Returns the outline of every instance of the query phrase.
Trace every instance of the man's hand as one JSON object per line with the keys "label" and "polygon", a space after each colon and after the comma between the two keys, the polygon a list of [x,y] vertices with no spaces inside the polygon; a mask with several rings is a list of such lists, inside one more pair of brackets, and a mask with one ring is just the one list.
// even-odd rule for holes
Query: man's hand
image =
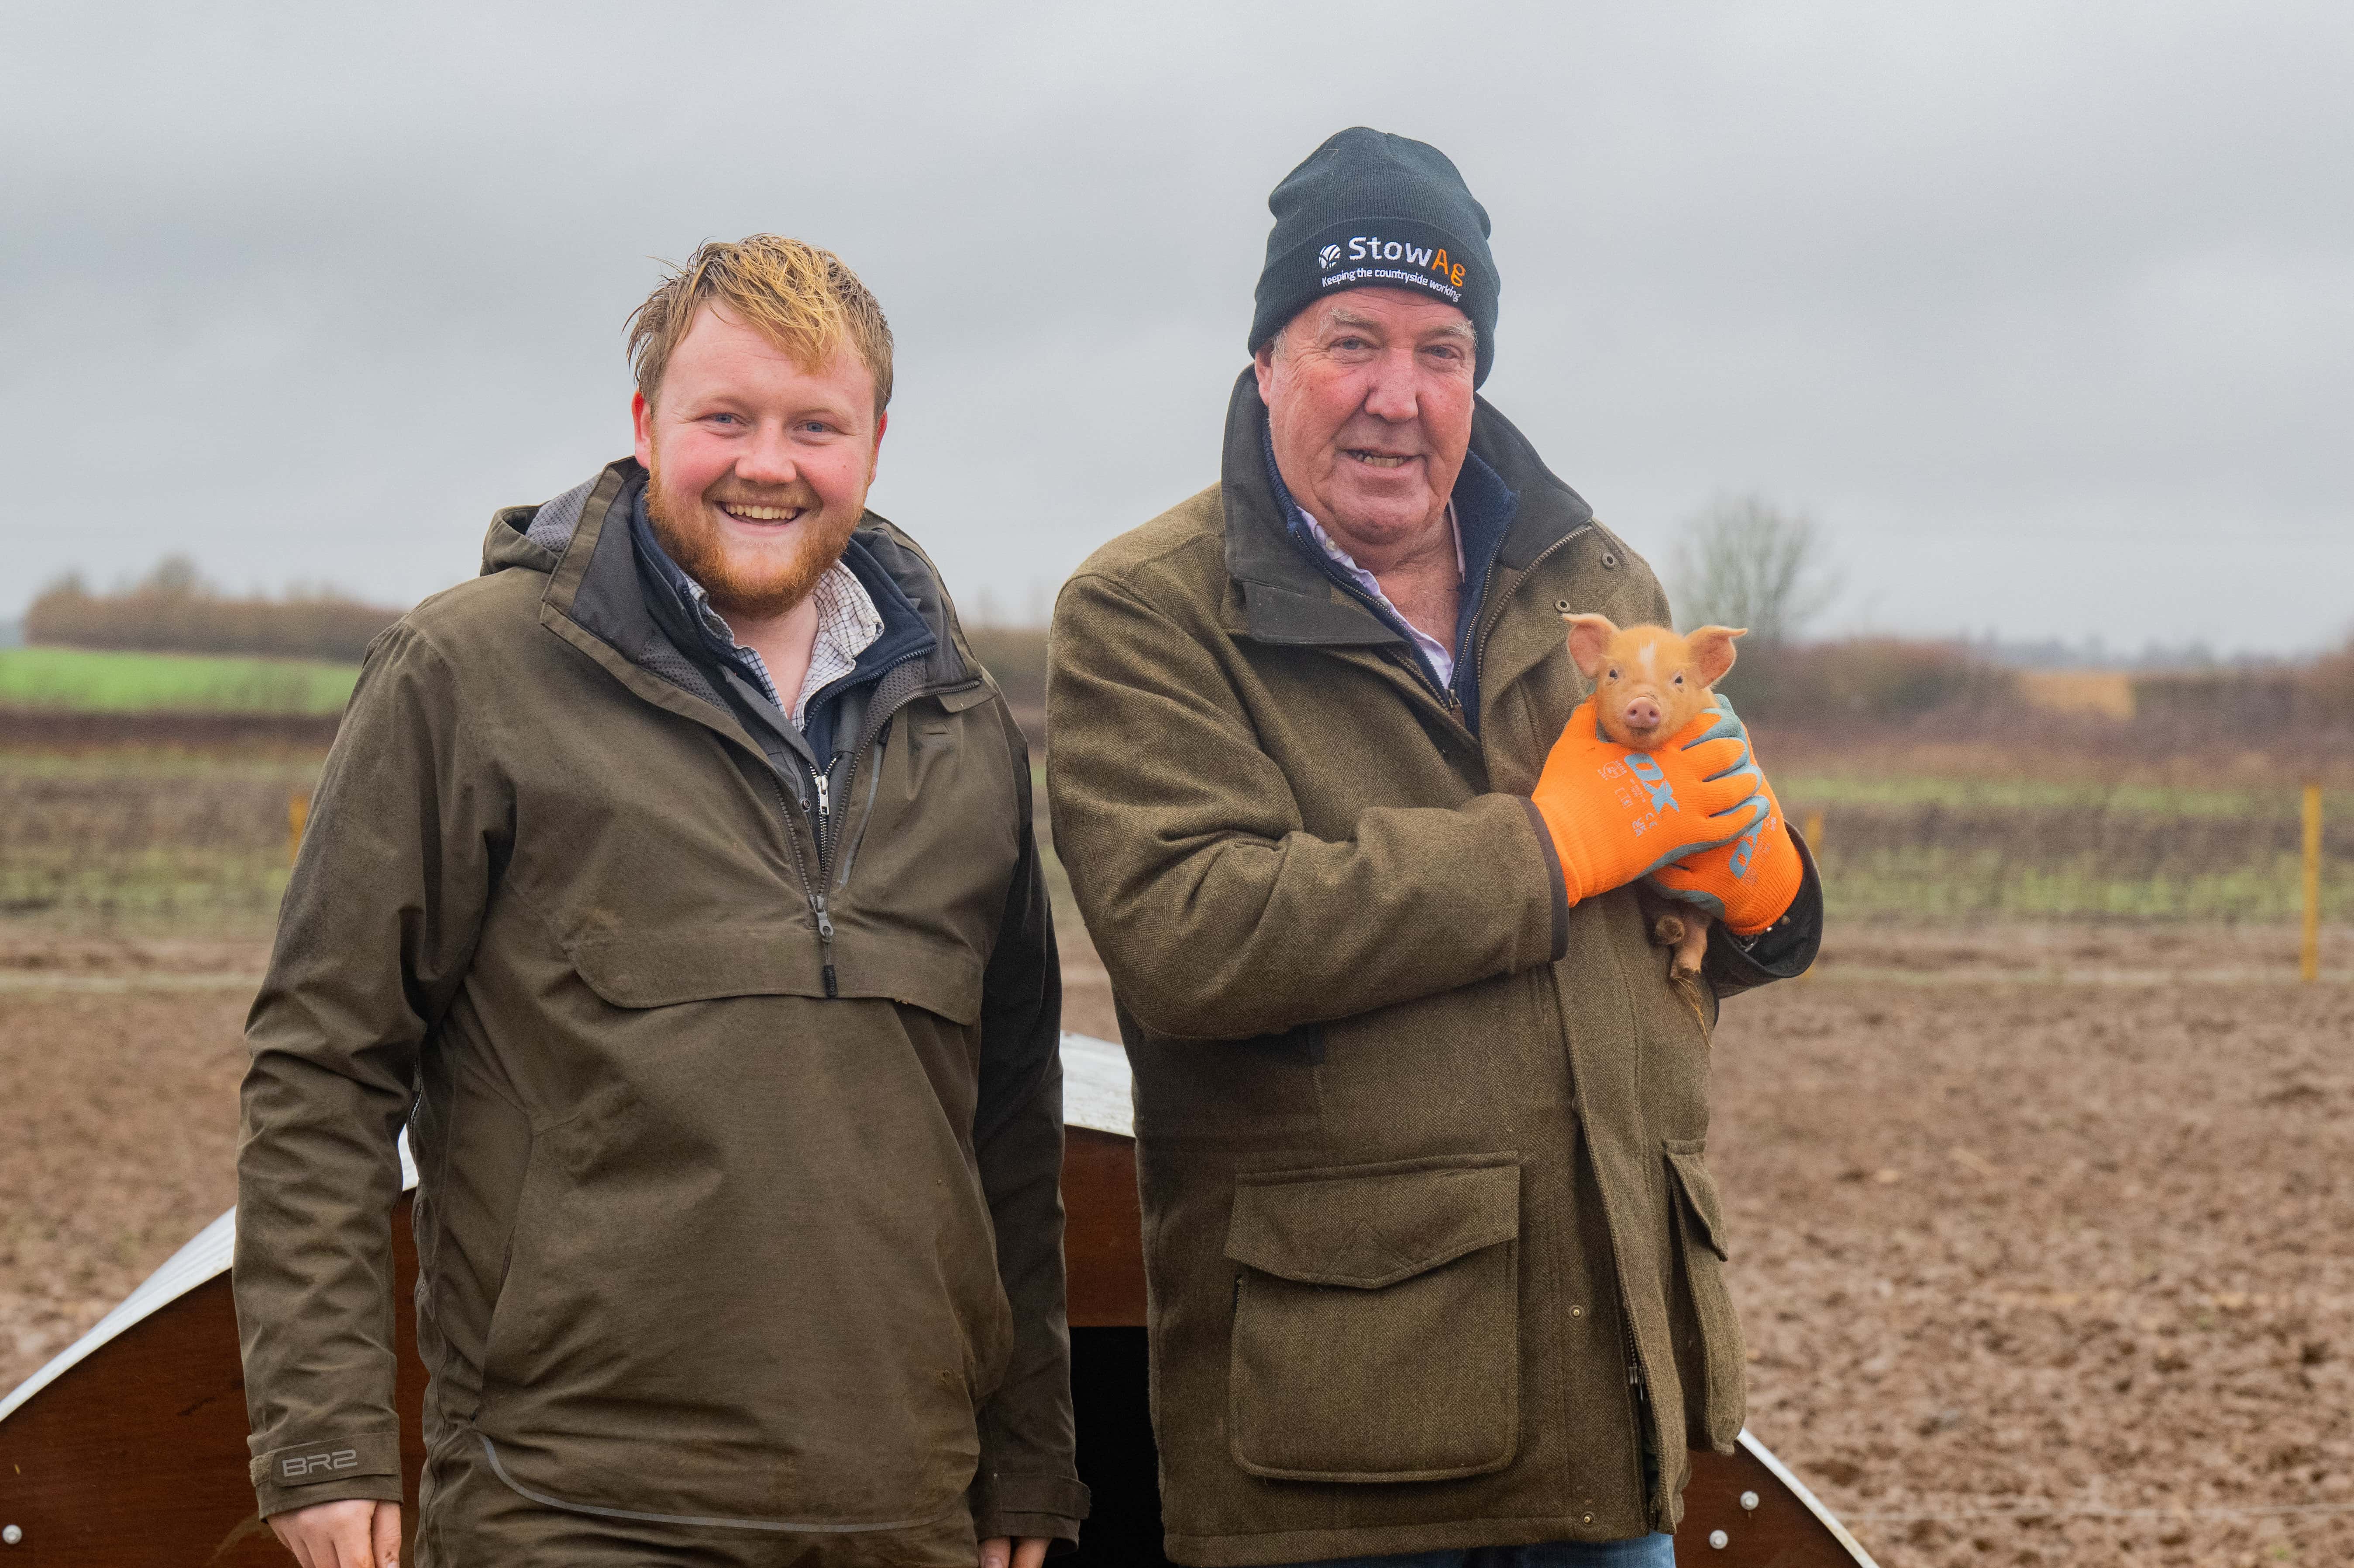
{"label": "man's hand", "polygon": [[1017,1543],[1009,1538],[998,1537],[981,1542],[980,1568],[1042,1568],[1050,1542],[1047,1538],[1022,1538]]}
{"label": "man's hand", "polygon": [[303,1568],[393,1568],[399,1559],[401,1510],[398,1503],[361,1499],[332,1501],[271,1515],[266,1522]]}
{"label": "man's hand", "polygon": [[1663,895],[1693,904],[1721,920],[1733,933],[1747,938],[1762,933],[1791,907],[1803,884],[1804,868],[1776,797],[1759,772],[1759,789],[1768,806],[1767,815],[1728,844],[1696,852],[1653,873],[1648,880]]}
{"label": "man's hand", "polygon": [[1740,721],[1720,696],[1717,710],[1704,715],[1651,753],[1630,751],[1600,734],[1592,700],[1578,705],[1549,757],[1532,797],[1554,843],[1568,896],[1573,903],[1626,885],[1686,854],[1731,843],[1764,821],[1770,810]]}

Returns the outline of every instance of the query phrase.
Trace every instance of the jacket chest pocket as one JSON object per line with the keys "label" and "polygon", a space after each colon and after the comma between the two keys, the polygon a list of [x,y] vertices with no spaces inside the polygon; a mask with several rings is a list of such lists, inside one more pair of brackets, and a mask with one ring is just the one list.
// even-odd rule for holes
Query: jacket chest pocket
{"label": "jacket chest pocket", "polygon": [[1453,1160],[1240,1176],[1225,1253],[1238,1266],[1231,1351],[1229,1437],[1234,1460],[1251,1475],[1293,1480],[1373,1483],[1448,1479],[1500,1470],[1515,1457],[1519,1429],[1518,1238],[1519,1166],[1511,1153]]}

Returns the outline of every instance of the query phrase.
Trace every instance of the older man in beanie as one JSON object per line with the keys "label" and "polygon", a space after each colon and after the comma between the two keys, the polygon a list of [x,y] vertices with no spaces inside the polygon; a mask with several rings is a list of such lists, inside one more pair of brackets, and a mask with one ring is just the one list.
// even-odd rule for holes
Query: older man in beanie
{"label": "older man in beanie", "polygon": [[[1183,1563],[1641,1564],[1668,1563],[1691,1446],[1730,1448],[1743,1420],[1744,1352],[1721,1271],[1727,1237],[1704,1157],[1714,999],[1804,970],[1818,945],[1820,891],[1726,707],[1641,757],[1603,740],[1560,617],[1596,610],[1623,624],[1668,620],[1654,575],[1476,391],[1493,360],[1499,287],[1486,215],[1447,157],[1426,144],[1359,127],[1332,137],[1278,185],[1249,348],[1226,415],[1220,482],[1097,552],[1062,591],[1053,642],[1049,781],[1056,843],[1112,980],[1131,1064],[1150,1287],[1152,1376],[1169,1554]],[[1704,1017],[1673,991],[1634,888],[1643,878],[1722,915],[1707,957]]]}

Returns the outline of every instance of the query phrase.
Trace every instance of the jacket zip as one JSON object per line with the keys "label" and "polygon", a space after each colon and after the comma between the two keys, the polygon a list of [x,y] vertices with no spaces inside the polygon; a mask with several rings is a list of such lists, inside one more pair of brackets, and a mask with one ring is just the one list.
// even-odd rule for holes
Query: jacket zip
{"label": "jacket zip", "polygon": [[[1649,1392],[1626,1285],[1626,1274],[1616,1226],[1611,1224],[1606,1205],[1604,1228],[1608,1245],[1619,1315],[1620,1340],[1627,1369],[1635,1477],[1642,1493],[1645,1513],[1656,1526],[1664,1517],[1664,1511],[1654,1508],[1653,1484],[1645,1474],[1643,1457],[1650,1440]],[[1545,560],[1593,527],[1590,518],[1539,552],[1522,571],[1511,590],[1515,591]],[[1479,632],[1474,656],[1479,691],[1487,693],[1484,661],[1490,635],[1504,616],[1500,607]],[[1575,1089],[1575,1067],[1572,1062],[1573,1095]],[[1664,1460],[1659,1485],[1665,1485]]]}
{"label": "jacket zip", "polygon": [[[1643,1510],[1656,1526],[1664,1516],[1664,1510],[1655,1509],[1654,1482],[1647,1474],[1643,1457],[1651,1446],[1651,1403],[1627,1302],[1622,1273],[1619,1287],[1622,1351],[1627,1361],[1628,1393],[1637,1479],[1643,1495]],[[1612,1240],[1613,1267],[1617,1270],[1616,1236]],[[1667,1481],[1661,1461],[1658,1484],[1662,1489]],[[1606,1233],[1609,1229],[1606,1213]]]}
{"label": "jacket zip", "polygon": [[[1617,1298],[1622,1352],[1627,1363],[1636,1476],[1644,1494],[1644,1508],[1649,1514],[1653,1509],[1652,1488],[1644,1474],[1643,1457],[1649,1436],[1646,1430],[1649,1403],[1639,1348],[1633,1328],[1633,1316],[1626,1287],[1626,1276],[1616,1227],[1610,1224],[1606,1204],[1605,1224]],[[1514,592],[1546,559],[1594,527],[1591,519],[1568,532],[1532,558],[1513,585]],[[1500,609],[1479,632],[1475,652],[1475,669],[1482,694],[1486,692],[1484,661],[1490,635],[1503,617]]]}
{"label": "jacket zip", "polygon": [[[834,957],[835,930],[831,919],[828,897],[828,880],[833,846],[829,832],[832,827],[832,764],[822,770],[811,767],[816,810],[811,820],[818,852],[817,876],[813,879],[790,821],[785,821],[785,832],[817,929],[821,951],[823,992],[829,1001],[840,997]],[[879,714],[870,714],[856,746],[852,752],[843,783],[846,793],[854,783],[860,761],[898,711],[918,697],[942,688],[917,687],[889,705]],[[880,673],[878,683],[902,665],[922,654],[911,654]],[[790,804],[779,780],[775,787],[780,808],[790,813]]]}
{"label": "jacket zip", "polygon": [[[779,805],[783,830],[807,900],[815,920],[820,943],[824,995],[830,1000],[838,997],[838,983],[833,959],[834,929],[832,924],[822,879],[813,883],[790,814],[790,802],[773,769],[769,775]],[[822,869],[822,844],[821,840],[821,874]]]}

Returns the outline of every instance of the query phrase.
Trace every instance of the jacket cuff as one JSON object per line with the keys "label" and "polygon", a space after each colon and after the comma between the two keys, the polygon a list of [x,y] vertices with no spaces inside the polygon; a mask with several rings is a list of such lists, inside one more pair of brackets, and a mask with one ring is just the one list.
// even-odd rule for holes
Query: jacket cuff
{"label": "jacket cuff", "polygon": [[1552,833],[1540,810],[1532,799],[1520,798],[1535,836],[1543,860],[1547,885],[1552,897],[1551,962],[1559,962],[1567,956],[1569,942],[1569,918],[1570,902],[1566,888],[1566,879]]}
{"label": "jacket cuff", "polygon": [[978,1541],[1002,1537],[1018,1542],[1025,1539],[1044,1539],[1050,1542],[1047,1554],[1051,1558],[1075,1550],[1079,1538],[1080,1520],[1066,1516],[998,1512],[976,1520],[975,1534]]}
{"label": "jacket cuff", "polygon": [[1787,829],[1800,858],[1803,873],[1800,886],[1787,909],[1767,928],[1752,938],[1736,938],[1720,923],[1712,924],[1705,967],[1710,981],[1721,994],[1728,994],[1779,980],[1796,978],[1811,967],[1819,952],[1824,923],[1823,891],[1815,861],[1801,834],[1794,827]]}
{"label": "jacket cuff", "polygon": [[262,1517],[325,1502],[359,1499],[397,1501],[402,1498],[402,1476],[397,1433],[376,1432],[353,1435],[273,1448],[249,1459],[249,1471]]}
{"label": "jacket cuff", "polygon": [[981,1539],[1038,1537],[1076,1542],[1080,1523],[1090,1511],[1090,1489],[1069,1475],[988,1473],[975,1479],[970,1499],[977,1536]]}

